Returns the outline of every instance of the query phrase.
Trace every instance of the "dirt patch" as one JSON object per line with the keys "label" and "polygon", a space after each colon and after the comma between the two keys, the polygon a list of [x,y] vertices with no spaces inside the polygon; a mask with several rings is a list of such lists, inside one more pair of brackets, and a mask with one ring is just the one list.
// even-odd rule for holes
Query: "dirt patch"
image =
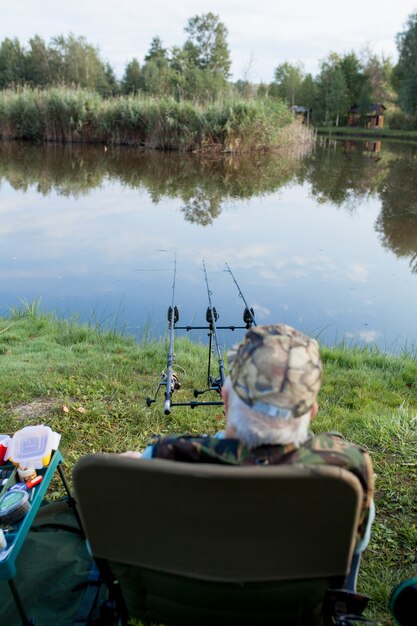
{"label": "dirt patch", "polygon": [[13,414],[18,418],[22,420],[38,420],[39,418],[43,418],[50,415],[59,405],[58,400],[54,399],[35,399],[28,403],[17,405],[12,409]]}

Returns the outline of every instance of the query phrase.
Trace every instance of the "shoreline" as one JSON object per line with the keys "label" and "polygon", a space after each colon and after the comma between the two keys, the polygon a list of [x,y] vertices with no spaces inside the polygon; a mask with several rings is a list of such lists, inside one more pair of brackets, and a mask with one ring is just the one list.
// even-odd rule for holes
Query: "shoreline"
{"label": "shoreline", "polygon": [[342,138],[351,139],[366,139],[381,140],[381,139],[413,142],[417,142],[417,131],[409,131],[385,129],[370,129],[346,127],[316,127],[315,129],[318,135],[322,136]]}

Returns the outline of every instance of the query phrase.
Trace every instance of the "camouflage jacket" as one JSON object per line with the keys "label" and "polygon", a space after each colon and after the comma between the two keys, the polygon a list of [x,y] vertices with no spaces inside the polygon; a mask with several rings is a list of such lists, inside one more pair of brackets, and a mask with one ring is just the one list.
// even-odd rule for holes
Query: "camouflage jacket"
{"label": "camouflage jacket", "polygon": [[222,439],[206,436],[173,436],[160,439],[154,444],[152,457],[192,463],[210,463],[232,465],[258,465],[301,464],[305,465],[326,464],[341,467],[350,471],[359,479],[363,490],[363,504],[359,522],[357,538],[358,542],[362,540],[366,531],[371,503],[373,498],[374,486],[372,463],[366,450],[354,444],[349,443],[340,435],[336,433],[323,433],[309,438],[303,445],[297,448],[292,444],[284,445],[264,445],[254,449],[250,449],[238,439]]}

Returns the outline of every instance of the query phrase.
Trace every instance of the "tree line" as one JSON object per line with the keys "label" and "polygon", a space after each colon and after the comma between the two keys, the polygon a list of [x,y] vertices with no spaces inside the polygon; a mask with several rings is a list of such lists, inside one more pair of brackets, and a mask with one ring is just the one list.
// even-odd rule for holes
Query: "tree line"
{"label": "tree line", "polygon": [[154,37],[142,62],[133,57],[127,64],[119,81],[111,65],[103,60],[99,50],[84,39],[71,34],[56,36],[47,43],[39,34],[30,39],[26,48],[16,39],[5,38],[0,45],[0,89],[23,85],[41,88],[58,85],[77,86],[94,90],[106,97],[121,94],[142,94],[186,100],[206,101],[237,94],[244,98],[269,97],[284,100],[289,106],[300,105],[313,112],[313,120],[317,123],[332,125],[345,124],[349,107],[356,105],[359,113],[365,119],[372,103],[383,103],[391,110],[390,127],[415,128],[417,116],[417,10],[408,17],[404,31],[396,35],[399,58],[396,65],[388,58],[374,54],[368,49],[359,54],[352,51],[344,54],[331,53],[321,62],[317,76],[305,72],[302,64],[283,62],[276,67],[270,84],[253,84],[245,78],[232,83],[230,79],[231,58],[227,41],[228,31],[218,16],[210,12],[190,18],[185,27],[186,38],[183,45],[166,48],[158,35]]}
{"label": "tree line", "polygon": [[26,48],[16,38],[3,40],[0,46],[0,89],[22,85],[41,87],[61,85],[89,88],[97,91],[104,96],[140,93],[162,97],[171,96],[177,99],[214,99],[229,92],[233,88],[229,83],[231,60],[227,40],[227,29],[216,15],[209,13],[189,19],[185,29],[187,38],[183,46],[175,46],[169,50],[165,49],[159,36],[154,37],[142,64],[135,57],[126,65],[123,77],[119,82],[110,64],[103,61],[99,51],[82,37],[58,35],[47,44],[39,34],[30,39]]}

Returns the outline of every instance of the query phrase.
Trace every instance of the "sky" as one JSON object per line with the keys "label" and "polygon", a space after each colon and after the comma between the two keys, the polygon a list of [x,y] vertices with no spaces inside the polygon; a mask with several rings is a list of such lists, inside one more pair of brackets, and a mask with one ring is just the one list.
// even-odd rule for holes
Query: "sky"
{"label": "sky", "polygon": [[395,2],[377,3],[360,0],[299,0],[291,2],[280,0],[213,0],[209,2],[198,0],[152,0],[144,3],[134,0],[0,0],[0,42],[6,37],[17,37],[23,45],[35,34],[39,34],[48,42],[52,36],[71,33],[77,36],[84,36],[88,42],[99,48],[102,59],[110,63],[120,79],[127,63],[135,56],[141,63],[153,37],[158,35],[166,48],[183,44],[186,38],[185,27],[189,18],[210,11],[218,15],[228,30],[228,41],[231,54],[233,80],[245,78],[253,82],[272,82],[275,68],[282,62],[302,63],[306,72],[317,73],[320,61],[331,52],[346,53],[353,50],[358,54],[367,47],[377,54],[397,60],[396,35],[403,30],[408,17],[417,7],[417,0],[399,0]]}

